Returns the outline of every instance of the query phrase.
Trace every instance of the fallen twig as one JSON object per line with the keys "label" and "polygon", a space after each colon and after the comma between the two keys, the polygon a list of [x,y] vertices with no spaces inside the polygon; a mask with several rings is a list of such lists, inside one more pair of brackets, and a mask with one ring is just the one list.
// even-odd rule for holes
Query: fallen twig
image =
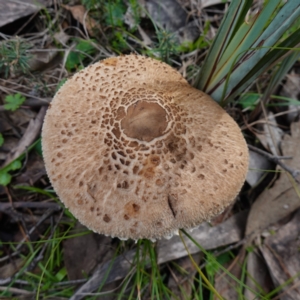
{"label": "fallen twig", "polygon": [[294,179],[297,183],[300,183],[299,179],[297,178],[300,174],[300,171],[292,168],[283,163],[281,160],[288,159],[292,159],[292,157],[288,156],[275,156],[267,152],[248,144],[248,148],[253,151],[263,156],[269,160],[277,164],[283,169],[289,173]]}
{"label": "fallen twig", "polygon": [[[13,202],[13,208],[29,208],[46,209],[50,209],[54,211],[57,211],[61,209],[61,207],[59,204],[52,202]],[[12,208],[12,204],[10,203],[0,203],[0,211],[2,211],[4,212]]]}
{"label": "fallen twig", "polygon": [[7,157],[3,167],[7,166],[10,163],[15,159],[19,157],[35,140],[40,133],[40,132],[44,118],[45,115],[47,110],[47,107],[41,107],[41,108],[35,119],[32,119],[29,123],[29,124],[25,132],[15,149],[13,149]]}

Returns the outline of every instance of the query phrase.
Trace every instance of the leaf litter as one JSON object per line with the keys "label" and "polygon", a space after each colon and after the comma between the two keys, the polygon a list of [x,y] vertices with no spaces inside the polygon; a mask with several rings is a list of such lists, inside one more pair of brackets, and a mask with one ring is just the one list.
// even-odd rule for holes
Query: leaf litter
{"label": "leaf litter", "polygon": [[300,268],[300,251],[299,253],[300,242],[299,238],[300,234],[300,210],[298,210],[286,224],[277,228],[275,233],[266,238],[264,244],[259,247],[266,262],[275,286],[282,286],[277,299],[300,299],[300,288],[299,290],[300,282],[299,276]]}
{"label": "leaf litter", "polygon": [[[300,186],[293,177],[281,168],[277,167],[280,177],[275,181],[273,186],[263,191],[253,204],[250,211],[248,218],[246,230],[245,232],[246,236],[254,236],[268,227],[268,226],[277,222],[299,208],[300,204],[299,192]],[[281,142],[282,155],[291,156],[292,160],[286,160],[285,164],[291,167],[300,169],[300,150],[299,146],[300,134],[300,122],[291,124],[291,135],[285,134]]]}
{"label": "leaf litter", "polygon": [[[1,35],[1,45],[7,40],[17,45],[24,42],[26,46],[18,57],[23,59],[28,69],[24,74],[22,68],[14,69],[14,61],[6,62],[8,77],[1,69],[0,106],[0,133],[3,140],[0,148],[1,172],[6,179],[5,186],[0,186],[0,290],[5,294],[10,289],[10,295],[37,295],[37,291],[27,292],[22,285],[27,277],[23,274],[43,274],[38,266],[49,253],[48,246],[55,242],[56,230],[66,229],[70,223],[73,235],[56,246],[63,252],[55,258],[61,262],[46,273],[62,279],[53,283],[52,288],[65,284],[72,287],[72,294],[63,298],[82,299],[102,286],[100,299],[114,299],[121,286],[136,271],[137,247],[134,243],[125,243],[92,233],[81,235],[85,229],[75,223],[67,211],[62,217],[62,211],[49,184],[38,148],[38,141],[44,115],[51,99],[62,80],[92,61],[112,55],[117,48],[122,53],[134,52],[136,47],[143,47],[144,53],[159,57],[156,32],[165,31],[177,45],[184,45],[183,49],[174,47],[169,61],[183,73],[191,83],[195,81],[195,62],[203,60],[205,53],[193,44],[199,35],[203,34],[197,45],[209,45],[228,6],[217,0],[201,1],[201,7],[189,1],[137,1],[142,5],[141,20],[137,20],[135,7],[127,3],[123,13],[127,15],[126,27],[111,31],[111,24],[102,25],[95,10],[86,7],[87,1],[59,5],[51,1],[34,1],[26,0],[17,8],[16,3],[21,1],[9,1],[4,4],[10,14],[4,15],[2,9],[0,25],[8,32]],[[253,106],[243,111],[244,120],[240,122],[248,141],[272,156],[266,156],[250,150],[250,168],[247,178],[248,183],[237,199],[237,203],[216,220],[199,226],[191,234],[197,243],[217,257],[221,253],[226,253],[228,260],[222,264],[235,278],[220,270],[205,269],[214,279],[214,286],[225,299],[252,299],[258,295],[270,295],[269,299],[299,299],[299,214],[300,200],[299,177],[295,171],[300,170],[300,154],[299,149],[300,131],[298,99],[300,94],[299,75],[299,66],[296,64],[275,93],[292,100],[286,106],[264,107],[263,118],[258,114],[253,121],[264,125],[244,126]],[[166,275],[165,284],[174,293],[174,299],[188,299],[194,297],[199,273],[189,257],[180,237],[175,236],[169,240],[158,241],[155,245],[157,268]],[[184,237],[188,250],[197,266],[204,268],[209,265],[208,255],[204,253],[188,238]],[[32,248],[26,246],[26,242],[39,242],[43,243],[34,256],[29,258]],[[289,168],[274,167],[274,162],[282,156],[292,158],[279,161]],[[145,272],[151,269],[150,256],[145,256]],[[16,23],[21,17],[28,18],[24,24]],[[83,43],[88,43],[92,48],[80,48]],[[50,27],[44,23],[48,17],[52,22]],[[237,278],[245,283],[247,288],[242,288]],[[255,1],[254,10],[261,5],[260,1]],[[122,48],[127,37],[128,48]],[[53,24],[59,25],[53,34]],[[18,243],[13,247],[7,246],[12,242]],[[269,101],[275,105],[278,101],[273,99]],[[255,109],[261,113],[258,102]],[[43,15],[45,8],[50,14]],[[270,181],[270,173],[275,174]],[[129,287],[134,283],[129,279]],[[126,31],[130,33],[125,39]],[[15,33],[21,37],[14,38]]]}
{"label": "leaf litter", "polygon": [[[205,249],[214,249],[223,246],[229,245],[238,242],[242,239],[242,235],[245,224],[247,212],[242,212],[234,216],[218,226],[212,227],[209,224],[205,223],[194,229],[191,234],[194,239]],[[97,269],[87,283],[84,284],[74,295],[71,299],[82,299],[82,294],[96,290],[104,279],[108,269],[110,268],[110,272],[106,279],[106,283],[114,282],[114,281],[122,279],[127,276],[132,267],[136,252],[135,250],[131,250],[102,265]],[[180,258],[187,256],[187,252],[181,240],[177,235],[168,240],[162,240],[157,243],[157,263],[162,264]],[[188,238],[184,237],[185,244],[186,244],[190,253],[195,254],[200,252],[199,248]]]}

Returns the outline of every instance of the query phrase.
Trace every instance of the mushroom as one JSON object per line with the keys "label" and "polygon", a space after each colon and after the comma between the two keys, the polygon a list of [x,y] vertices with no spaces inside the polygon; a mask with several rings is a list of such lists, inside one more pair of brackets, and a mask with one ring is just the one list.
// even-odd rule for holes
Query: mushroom
{"label": "mushroom", "polygon": [[63,203],[81,223],[96,232],[124,239],[159,239],[173,234],[182,228],[191,228],[219,214],[234,201],[243,184],[248,167],[248,153],[247,146],[238,125],[217,103],[206,94],[190,86],[182,76],[168,65],[157,60],[136,55],[128,55],[109,58],[89,66],[77,73],[62,86],[55,96],[46,114],[42,132],[42,146],[47,173],[54,188]]}

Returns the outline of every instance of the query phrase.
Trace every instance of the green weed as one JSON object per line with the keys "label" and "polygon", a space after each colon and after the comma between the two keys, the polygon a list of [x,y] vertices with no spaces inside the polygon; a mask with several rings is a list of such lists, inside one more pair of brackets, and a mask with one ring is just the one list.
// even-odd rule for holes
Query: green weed
{"label": "green weed", "polygon": [[[0,185],[6,186],[11,182],[12,176],[9,172],[19,170],[22,166],[21,160],[25,158],[26,153],[22,153],[21,155],[4,167],[2,168],[0,168]],[[36,145],[40,142],[40,139],[39,139],[30,146],[28,147],[27,152],[28,153],[33,149],[37,146]]]}
{"label": "green weed", "polygon": [[27,73],[29,67],[28,62],[30,55],[28,55],[27,51],[30,47],[29,45],[19,38],[12,40],[5,40],[0,43],[0,72],[3,72],[6,78],[12,72],[18,72]]}
{"label": "green weed", "polygon": [[208,48],[210,46],[211,42],[207,40],[207,37],[206,37],[209,31],[211,25],[209,21],[206,21],[204,25],[203,31],[199,37],[193,42],[185,42],[178,46],[177,47],[177,51],[180,52],[185,53],[189,53],[195,50],[204,50]]}
{"label": "green weed", "polygon": [[1,132],[0,134],[0,148],[4,143],[4,138]]}
{"label": "green weed", "polygon": [[12,176],[9,172],[18,170],[19,169],[22,167],[21,161],[19,160],[15,160],[9,164],[5,167],[1,169],[0,170],[0,185],[6,186],[11,182]]}
{"label": "green weed", "polygon": [[247,94],[243,94],[238,101],[238,102],[242,107],[244,109],[254,110],[260,98],[261,97],[257,94],[251,93],[245,93]]}
{"label": "green weed", "polygon": [[27,99],[19,93],[17,93],[13,95],[7,95],[4,100],[5,101],[4,108],[7,110],[14,111],[18,109],[24,102]]}
{"label": "green weed", "polygon": [[87,40],[79,39],[81,40],[77,40],[77,43],[74,49],[69,54],[66,61],[66,67],[68,71],[71,71],[75,69],[79,69],[84,67],[83,62],[87,57],[91,57],[96,52],[96,48],[93,46],[94,40]]}
{"label": "green weed", "polygon": [[65,77],[64,79],[63,79],[57,84],[56,88],[56,92],[62,87],[67,80]]}

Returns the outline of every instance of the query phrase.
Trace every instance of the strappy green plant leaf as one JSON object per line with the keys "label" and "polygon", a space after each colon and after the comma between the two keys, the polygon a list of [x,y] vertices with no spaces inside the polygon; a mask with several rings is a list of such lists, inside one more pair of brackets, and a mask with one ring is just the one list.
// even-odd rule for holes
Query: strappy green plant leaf
{"label": "strappy green plant leaf", "polygon": [[[195,84],[196,87],[211,95],[215,100],[219,102],[232,100],[236,95],[244,90],[258,78],[262,73],[287,56],[291,50],[300,51],[297,47],[300,43],[300,29],[297,29],[283,40],[283,37],[286,33],[300,16],[300,3],[296,1],[288,1],[284,3],[280,0],[272,0],[267,1],[263,9],[249,20],[246,20],[247,12],[253,1],[233,0],[226,14],[215,39],[204,62]],[[281,75],[289,69],[285,68],[281,70]],[[290,60],[295,61],[296,55]]]}

